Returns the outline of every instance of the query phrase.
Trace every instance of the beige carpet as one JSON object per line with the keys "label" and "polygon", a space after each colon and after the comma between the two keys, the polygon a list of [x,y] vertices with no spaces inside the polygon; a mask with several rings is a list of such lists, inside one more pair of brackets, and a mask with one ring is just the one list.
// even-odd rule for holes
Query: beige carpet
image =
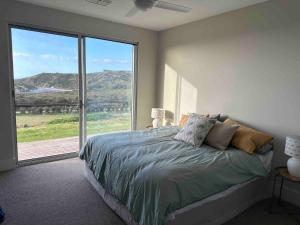
{"label": "beige carpet", "polygon": [[[85,178],[83,174],[83,164],[81,160],[77,159],[71,159],[54,162],[41,164],[19,168],[10,172],[0,173],[0,204],[6,212],[6,216],[5,225],[124,225],[121,219],[107,206],[90,185]],[[283,213],[269,214],[266,210],[268,201],[264,201],[257,204],[229,222],[225,225],[299,225],[292,217]]]}

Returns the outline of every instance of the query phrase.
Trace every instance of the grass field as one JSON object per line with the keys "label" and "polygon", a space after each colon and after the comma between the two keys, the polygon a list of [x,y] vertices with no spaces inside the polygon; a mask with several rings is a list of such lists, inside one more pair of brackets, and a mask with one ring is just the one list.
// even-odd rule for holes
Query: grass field
{"label": "grass field", "polygon": [[[17,128],[17,138],[18,142],[29,142],[43,140],[56,139],[60,138],[78,136],[79,134],[79,114],[65,114],[43,115],[36,115],[32,114],[28,115],[21,114],[17,114],[16,118]],[[87,116],[87,135],[116,131],[129,130],[130,128],[130,113],[89,113]]]}

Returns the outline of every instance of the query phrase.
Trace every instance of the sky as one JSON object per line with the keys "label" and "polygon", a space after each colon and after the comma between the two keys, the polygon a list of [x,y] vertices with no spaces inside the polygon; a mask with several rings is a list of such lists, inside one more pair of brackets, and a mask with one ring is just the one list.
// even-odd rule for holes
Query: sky
{"label": "sky", "polygon": [[[17,79],[32,76],[43,72],[50,73],[78,73],[78,39],[75,37],[65,36],[26,30],[12,28],[12,42],[13,58],[14,78]],[[100,72],[104,70],[123,70],[132,71],[132,63],[133,45],[91,38],[86,38],[86,67],[87,73],[96,72]]]}

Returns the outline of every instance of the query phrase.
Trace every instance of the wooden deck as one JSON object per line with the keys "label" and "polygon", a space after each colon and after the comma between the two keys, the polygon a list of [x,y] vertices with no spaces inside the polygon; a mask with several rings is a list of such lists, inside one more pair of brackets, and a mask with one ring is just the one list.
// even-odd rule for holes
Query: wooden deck
{"label": "wooden deck", "polygon": [[30,142],[18,143],[18,160],[20,161],[39,158],[44,157],[63,154],[77,152],[79,151],[79,137],[70,137],[72,138],[67,138],[50,140],[40,141]]}

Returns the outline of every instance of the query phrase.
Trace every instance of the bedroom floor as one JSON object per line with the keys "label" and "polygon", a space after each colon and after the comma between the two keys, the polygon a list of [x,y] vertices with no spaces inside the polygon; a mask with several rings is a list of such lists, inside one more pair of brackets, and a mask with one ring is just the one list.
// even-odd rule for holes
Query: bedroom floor
{"label": "bedroom floor", "polygon": [[[2,224],[9,225],[22,225],[26,224],[35,225],[82,225],[86,224],[93,225],[124,225],[121,219],[107,206],[90,185],[85,178],[83,174],[83,164],[81,160],[77,159],[70,159],[24,167],[11,171],[0,174],[0,204],[6,212],[6,221]],[[235,218],[223,225],[295,225],[300,224],[293,217],[283,213],[275,214],[269,214],[266,210],[269,201],[262,201]],[[300,221],[300,215],[297,219]]]}

